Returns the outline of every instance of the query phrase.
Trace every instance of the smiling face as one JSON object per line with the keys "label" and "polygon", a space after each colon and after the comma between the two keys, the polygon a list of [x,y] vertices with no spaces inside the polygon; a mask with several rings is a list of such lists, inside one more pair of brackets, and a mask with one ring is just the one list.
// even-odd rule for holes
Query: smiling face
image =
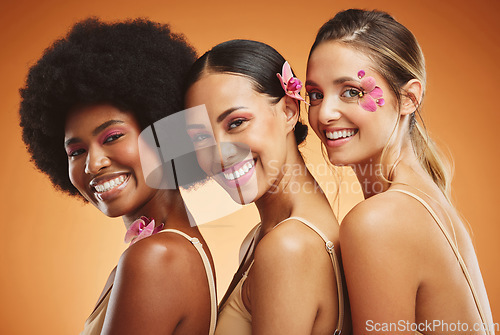
{"label": "smiling face", "polygon": [[188,133],[193,141],[201,168],[209,175],[213,176],[216,180],[231,196],[237,203],[248,203],[256,200],[278,183],[281,175],[281,170],[286,158],[286,141],[288,130],[286,124],[286,116],[282,109],[283,100],[273,105],[270,98],[255,91],[250,80],[243,76],[217,73],[205,75],[191,86],[186,95],[187,108],[205,104],[206,110],[194,109],[186,115]]}
{"label": "smiling face", "polygon": [[111,217],[126,215],[135,215],[158,191],[146,185],[142,171],[138,145],[138,138],[141,130],[134,116],[130,113],[123,112],[114,107],[106,105],[99,105],[79,109],[69,114],[65,128],[65,148],[68,156],[69,176],[72,183],[85,198],[105,214]]}
{"label": "smiling face", "polygon": [[[396,98],[385,81],[374,69],[372,61],[361,52],[335,41],[329,41],[321,44],[313,51],[309,60],[307,71],[306,89],[310,98],[309,119],[310,125],[325,145],[331,163],[337,165],[345,165],[371,163],[378,163],[383,149],[387,144],[393,131],[399,116]],[[361,86],[360,70],[365,71],[364,82],[369,77],[373,77],[375,84],[383,91],[384,106],[376,106],[375,112],[369,111],[362,107],[363,103],[372,98],[368,91]]]}

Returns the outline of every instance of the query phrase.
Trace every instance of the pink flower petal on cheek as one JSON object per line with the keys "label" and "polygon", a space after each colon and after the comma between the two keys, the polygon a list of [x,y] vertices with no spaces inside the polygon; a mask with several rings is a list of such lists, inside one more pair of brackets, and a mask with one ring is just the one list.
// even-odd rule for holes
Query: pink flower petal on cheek
{"label": "pink flower petal on cheek", "polygon": [[360,84],[362,88],[365,92],[370,92],[376,87],[376,83],[374,78],[372,77],[367,77],[362,79]]}
{"label": "pink flower petal on cheek", "polygon": [[361,107],[366,110],[370,112],[375,112],[377,108],[377,106],[373,99],[370,97],[366,95],[365,96],[359,99],[358,102]]}
{"label": "pink flower petal on cheek", "polygon": [[377,86],[370,92],[369,91],[369,95],[375,99],[381,98],[383,96],[383,92],[381,88]]}

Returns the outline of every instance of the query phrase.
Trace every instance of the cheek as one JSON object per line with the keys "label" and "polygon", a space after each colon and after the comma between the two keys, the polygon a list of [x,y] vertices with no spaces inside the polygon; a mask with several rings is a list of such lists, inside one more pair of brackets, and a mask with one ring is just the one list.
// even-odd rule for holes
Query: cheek
{"label": "cheek", "polygon": [[75,187],[80,191],[82,187],[82,180],[84,171],[80,164],[73,162],[68,162],[68,173],[70,181],[73,185]]}
{"label": "cheek", "polygon": [[217,158],[214,152],[214,149],[210,147],[206,147],[206,148],[197,149],[196,152],[197,159],[198,163],[201,168],[207,175],[211,176],[211,168],[216,160]]}
{"label": "cheek", "polygon": [[123,165],[133,167],[136,172],[142,174],[141,155],[140,150],[147,150],[143,155],[152,161],[158,158],[155,149],[147,148],[138,145],[137,141],[131,141],[125,145],[118,147],[113,156],[117,158],[114,158]]}
{"label": "cheek", "polygon": [[318,129],[318,118],[319,108],[317,107],[309,107],[308,112],[307,110],[309,124],[313,130],[314,131],[317,133]]}

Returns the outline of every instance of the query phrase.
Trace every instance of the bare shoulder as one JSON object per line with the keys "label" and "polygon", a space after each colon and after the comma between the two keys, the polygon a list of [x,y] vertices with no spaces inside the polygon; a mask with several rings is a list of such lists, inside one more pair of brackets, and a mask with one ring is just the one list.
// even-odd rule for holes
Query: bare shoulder
{"label": "bare shoulder", "polygon": [[354,207],[344,218],[340,227],[340,236],[342,245],[352,242],[357,244],[361,240],[373,241],[375,235],[378,243],[382,240],[392,240],[396,238],[400,241],[406,240],[413,240],[418,227],[414,223],[414,213],[418,208],[414,200],[402,194],[394,192],[384,192],[361,202]]}
{"label": "bare shoulder", "polygon": [[300,269],[301,265],[306,265],[310,268],[314,263],[315,258],[312,257],[315,253],[324,251],[324,244],[321,243],[318,235],[308,227],[298,220],[292,219],[284,222],[266,234],[258,244],[255,251],[255,263],[269,267],[268,271],[280,271],[279,268],[284,267],[288,267],[292,272],[292,269]]}
{"label": "bare shoulder", "polygon": [[[331,301],[325,302],[326,292],[331,286],[331,271],[330,260],[320,237],[308,227],[298,220],[290,219],[271,230],[262,238],[255,249],[254,264],[247,280],[248,284],[248,292],[252,316],[252,326],[256,333],[273,333],[302,334],[311,333],[317,319],[320,306],[327,306]],[[328,321],[320,322],[321,326],[329,327],[332,319],[329,313]]]}
{"label": "bare shoulder", "polygon": [[189,241],[183,237],[176,234],[164,233],[149,237],[138,242],[129,247],[122,255],[119,264],[119,268],[123,271],[132,272],[131,275],[150,276],[154,276],[176,273],[183,270],[182,263],[193,254],[194,249]]}
{"label": "bare shoulder", "polygon": [[[144,239],[132,245],[122,254],[118,266],[103,329],[103,334],[136,334],[141,333],[154,334],[173,333],[174,329],[187,317],[199,301],[193,298],[205,289],[203,285],[197,285],[196,281],[200,282],[198,274],[204,275],[200,258],[196,250],[186,238],[176,234],[160,233]],[[137,318],[136,315],[148,315],[152,311],[159,311],[149,318]],[[168,318],[163,317],[168,314]]]}

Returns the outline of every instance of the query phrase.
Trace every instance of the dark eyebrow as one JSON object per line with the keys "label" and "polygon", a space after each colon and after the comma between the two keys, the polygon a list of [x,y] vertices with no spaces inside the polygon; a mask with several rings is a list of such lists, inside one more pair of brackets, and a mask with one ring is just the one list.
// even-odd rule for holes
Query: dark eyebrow
{"label": "dark eyebrow", "polygon": [[234,107],[230,108],[224,112],[220,114],[217,118],[217,123],[219,123],[223,121],[226,117],[232,113],[237,110],[243,109],[247,109],[248,108],[241,106],[237,106],[239,107]]}
{"label": "dark eyebrow", "polygon": [[[96,127],[92,132],[92,136],[95,136],[108,127],[115,124],[123,124],[124,122],[125,121],[117,120],[109,120]],[[64,145],[67,146],[73,143],[81,141],[80,138],[71,138],[66,141],[65,141]]]}
{"label": "dark eyebrow", "polygon": [[124,122],[120,120],[109,120],[98,126],[92,131],[92,135],[95,136],[102,131],[108,127],[115,124],[123,124]]}
{"label": "dark eyebrow", "polygon": [[306,86],[310,85],[314,86],[318,86],[316,83],[310,80],[306,80],[305,85]]}
{"label": "dark eyebrow", "polygon": [[68,140],[64,142],[64,146],[67,147],[67,146],[76,142],[80,142],[80,139],[78,138],[72,138],[68,139]]}

